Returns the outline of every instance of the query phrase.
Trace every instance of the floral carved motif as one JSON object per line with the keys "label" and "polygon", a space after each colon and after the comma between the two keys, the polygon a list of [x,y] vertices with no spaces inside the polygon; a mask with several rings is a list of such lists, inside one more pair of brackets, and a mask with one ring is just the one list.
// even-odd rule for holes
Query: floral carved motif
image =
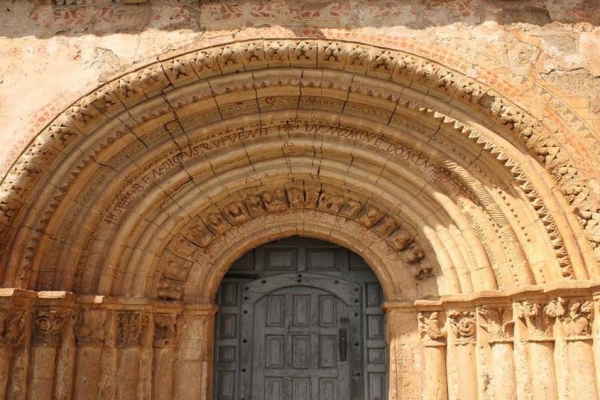
{"label": "floral carved motif", "polygon": [[117,345],[120,347],[131,347],[140,346],[142,343],[142,338],[146,328],[148,327],[149,321],[149,316],[146,314],[138,312],[120,312],[117,317]]}
{"label": "floral carved motif", "polygon": [[153,341],[154,347],[160,348],[174,346],[177,339],[177,316],[172,314],[156,314],[154,318],[154,330]]}
{"label": "floral carved motif", "polygon": [[41,309],[36,311],[34,318],[34,324],[35,328],[33,337],[34,343],[41,345],[51,345],[55,346],[60,343],[62,331],[70,315],[68,311],[45,309]]}
{"label": "floral carved motif", "polygon": [[559,297],[553,300],[546,306],[545,311],[549,317],[558,320],[567,340],[572,340],[587,339],[591,338],[593,318],[594,314],[593,307],[593,301],[590,299],[584,299],[576,298],[567,300],[563,298]]}
{"label": "floral carved motif", "polygon": [[457,344],[462,344],[474,342],[476,339],[477,326],[476,324],[475,311],[462,311],[454,310],[448,312],[448,320]]}
{"label": "floral carved motif", "polygon": [[441,312],[434,311],[429,313],[418,313],[418,327],[422,342],[426,346],[445,346],[447,335],[443,317],[441,316]]}
{"label": "floral carved motif", "polygon": [[10,310],[6,309],[7,310],[0,310],[0,346],[14,346],[19,344],[22,339],[26,322],[26,310],[14,309]]}
{"label": "floral carved motif", "polygon": [[553,340],[553,325],[556,317],[565,313],[561,303],[557,301],[552,301],[546,304],[536,302],[524,301],[515,304],[515,310],[517,318],[522,321],[524,329],[522,336],[522,340],[537,341],[542,341]]}
{"label": "floral carved motif", "polygon": [[594,315],[593,301],[584,299],[571,299],[566,313],[560,317],[560,320],[568,340],[574,340],[580,338],[590,338],[592,333],[592,326]]}
{"label": "floral carved motif", "polygon": [[514,327],[515,323],[513,317],[513,311],[511,306],[488,307],[484,306],[477,309],[480,327],[488,334],[488,340],[490,343],[512,341],[514,334]]}

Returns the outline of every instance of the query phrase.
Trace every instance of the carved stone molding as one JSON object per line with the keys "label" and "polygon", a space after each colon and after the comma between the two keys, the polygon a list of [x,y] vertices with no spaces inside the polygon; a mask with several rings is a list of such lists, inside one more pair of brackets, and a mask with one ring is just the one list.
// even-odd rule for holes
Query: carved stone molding
{"label": "carved stone molding", "polygon": [[99,311],[93,310],[85,311],[81,310],[77,316],[77,324],[75,328],[75,333],[78,345],[87,345],[100,346],[105,343],[106,331],[107,311]]}
{"label": "carved stone molding", "polygon": [[141,345],[143,336],[149,324],[150,318],[148,314],[140,312],[135,312],[119,312],[117,316],[117,347],[135,347]]}
{"label": "carved stone molding", "polygon": [[429,346],[433,347],[438,346],[445,346],[447,341],[447,333],[445,325],[445,320],[441,311],[434,311],[432,312],[422,312],[418,314],[418,327],[422,342],[424,346]]}
{"label": "carved stone molding", "polygon": [[[125,109],[157,96],[169,85],[179,87],[201,79],[214,78],[222,74],[276,67],[324,68],[355,73],[410,86],[468,106],[481,117],[499,121],[497,127],[501,126],[525,144],[554,178],[585,231],[590,244],[596,247],[600,244],[600,206],[595,194],[555,137],[544,125],[482,83],[426,59],[400,51],[340,41],[316,40],[286,40],[282,39],[240,42],[215,48],[201,49],[148,66],[119,78],[80,100],[49,125],[35,140],[16,163],[2,184],[0,193],[7,193],[0,200],[0,226],[11,226],[31,194],[59,154],[77,140],[91,133],[99,126]],[[441,120],[495,155],[509,169],[539,215],[549,235],[564,277],[573,278],[575,274],[559,231],[559,226],[545,207],[542,196],[536,192],[527,176],[503,149],[466,124],[416,101],[409,101],[407,106]],[[25,264],[15,282],[26,281],[31,259],[37,248],[40,239],[36,236],[27,242],[22,259]],[[393,99],[396,94],[383,90],[375,83],[372,91],[357,86],[356,92],[377,100]],[[68,184],[61,187],[48,208],[55,208],[68,188]],[[236,91],[255,90],[251,83],[238,83]],[[419,259],[419,250],[407,253],[406,262]],[[51,219],[51,213],[36,219],[41,226]],[[230,215],[236,222],[245,216],[231,209]],[[173,294],[179,290],[174,282],[165,288]],[[212,229],[220,229],[218,225],[228,221],[211,221]],[[0,241],[6,243],[9,230],[5,228]],[[417,268],[415,274],[421,276],[428,271]],[[83,169],[77,166],[75,176]],[[35,230],[44,231],[42,226]]]}
{"label": "carved stone molding", "polygon": [[0,309],[0,346],[16,346],[23,340],[23,336],[26,323],[27,314],[26,310],[20,309]]}
{"label": "carved stone molding", "polygon": [[513,318],[513,310],[511,305],[504,305],[502,306],[485,306],[477,308],[478,322],[479,326],[487,333],[487,341],[490,343],[513,342],[514,338],[514,328],[515,322]]}
{"label": "carved stone molding", "polygon": [[67,322],[71,315],[71,311],[60,310],[48,309],[39,309],[35,311],[34,320],[34,325],[33,340],[34,344],[39,345],[57,346],[60,343],[62,332]]}
{"label": "carved stone molding", "polygon": [[154,327],[153,344],[155,348],[172,347],[176,345],[178,332],[177,327],[177,315],[171,314],[155,314],[154,319]]}
{"label": "carved stone molding", "polygon": [[464,344],[474,343],[476,339],[477,329],[475,311],[469,311],[449,310],[447,314],[449,325],[454,335],[455,343],[459,345]]}

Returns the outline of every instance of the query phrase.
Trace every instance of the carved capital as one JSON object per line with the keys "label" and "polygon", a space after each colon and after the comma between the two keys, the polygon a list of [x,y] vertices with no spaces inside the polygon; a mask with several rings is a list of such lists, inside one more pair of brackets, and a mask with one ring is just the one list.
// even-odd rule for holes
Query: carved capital
{"label": "carved capital", "polygon": [[21,309],[8,309],[4,310],[0,310],[0,346],[16,346],[22,341],[26,320],[26,311]]}
{"label": "carved capital", "polygon": [[505,306],[496,306],[492,307],[484,306],[477,309],[477,314],[479,318],[479,325],[487,334],[489,343],[512,342],[514,338],[514,326],[515,322],[513,318],[513,311],[512,306],[507,305]]}
{"label": "carved capital", "polygon": [[537,302],[524,301],[515,304],[514,308],[517,317],[521,322],[522,332],[521,336],[522,340],[533,341],[549,341],[553,340],[553,325],[556,317],[565,313],[561,302],[562,298],[545,304]]}
{"label": "carved capital", "polygon": [[463,311],[453,310],[448,312],[448,321],[455,338],[457,344],[463,344],[475,342],[476,338],[476,320],[474,311]]}
{"label": "carved capital", "polygon": [[100,346],[104,344],[106,335],[106,331],[105,324],[106,326],[107,315],[105,311],[81,311],[77,317],[77,324],[75,329],[75,333],[78,345],[93,345]]}
{"label": "carved capital", "polygon": [[592,331],[592,326],[594,315],[593,301],[589,299],[574,298],[569,300],[564,313],[558,317],[561,326],[567,340],[584,340],[591,339]]}
{"label": "carved capital", "polygon": [[435,311],[434,312],[422,313],[418,313],[418,327],[422,342],[426,346],[445,346],[446,344],[447,332],[444,323],[444,319],[441,312]]}
{"label": "carved capital", "polygon": [[158,348],[175,346],[177,339],[177,316],[173,314],[156,314],[154,318],[154,326],[153,345]]}
{"label": "carved capital", "polygon": [[117,337],[117,345],[120,347],[130,347],[141,346],[143,334],[149,323],[149,315],[139,312],[120,312],[117,317],[117,326],[118,330]]}
{"label": "carved capital", "polygon": [[34,321],[33,343],[40,345],[57,346],[60,342],[62,331],[70,315],[70,312],[61,310],[43,309],[39,309],[35,312]]}

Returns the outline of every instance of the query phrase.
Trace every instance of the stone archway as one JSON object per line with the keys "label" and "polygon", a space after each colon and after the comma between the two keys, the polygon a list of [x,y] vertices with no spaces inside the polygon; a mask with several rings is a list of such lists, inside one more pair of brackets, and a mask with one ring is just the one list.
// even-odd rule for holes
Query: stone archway
{"label": "stone archway", "polygon": [[[389,399],[455,396],[459,389],[470,398],[523,396],[542,387],[569,392],[551,358],[569,345],[574,348],[570,366],[585,358],[590,399],[596,398],[594,360],[590,357],[593,281],[598,275],[598,201],[550,129],[492,89],[458,72],[406,52],[346,42],[308,39],[248,41],[194,51],[149,65],[113,81],[75,103],[40,133],[21,156],[1,185],[2,286],[7,287],[2,321],[11,326],[4,340],[5,370],[14,372],[1,387],[10,395],[27,392],[38,398],[98,393],[102,398],[173,395],[179,399],[206,398],[211,392],[213,302],[221,277],[238,256],[264,242],[298,233],[341,244],[361,255],[375,271],[386,293],[390,347]],[[174,372],[152,380],[153,367]],[[540,365],[553,367],[547,375],[535,372]],[[468,367],[466,373],[457,373],[459,363]],[[129,384],[116,384],[116,375]]]}

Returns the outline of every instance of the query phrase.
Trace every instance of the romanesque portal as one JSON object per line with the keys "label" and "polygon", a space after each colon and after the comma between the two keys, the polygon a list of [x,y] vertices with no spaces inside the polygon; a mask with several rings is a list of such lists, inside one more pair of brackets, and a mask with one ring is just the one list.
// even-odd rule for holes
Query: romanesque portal
{"label": "romanesque portal", "polygon": [[[600,357],[595,322],[599,246],[599,202],[576,163],[561,145],[560,129],[519,106],[508,95],[511,87],[489,86],[447,66],[407,51],[353,42],[318,39],[263,39],[243,41],[189,51],[143,66],[100,87],[65,110],[35,137],[2,182],[0,204],[2,254],[0,320],[0,398],[63,399],[210,399],[215,391],[213,375],[227,363],[216,364],[215,346],[228,322],[215,326],[217,292],[227,271],[244,253],[270,242],[296,236],[326,241],[359,254],[377,276],[384,298],[387,380],[381,398],[396,399],[553,399],[576,393],[576,399],[597,399],[596,364]],[[278,314],[274,311],[270,325],[261,326],[278,350]],[[329,396],[339,375],[324,375],[323,396]],[[329,299],[321,289],[299,293],[306,299]],[[356,336],[364,351],[383,347]],[[265,382],[257,396],[278,388],[276,381]],[[353,302],[350,285],[338,297]],[[221,398],[234,399],[238,392],[226,390]],[[355,314],[337,316],[350,325]],[[274,292],[282,300],[294,294]]]}

